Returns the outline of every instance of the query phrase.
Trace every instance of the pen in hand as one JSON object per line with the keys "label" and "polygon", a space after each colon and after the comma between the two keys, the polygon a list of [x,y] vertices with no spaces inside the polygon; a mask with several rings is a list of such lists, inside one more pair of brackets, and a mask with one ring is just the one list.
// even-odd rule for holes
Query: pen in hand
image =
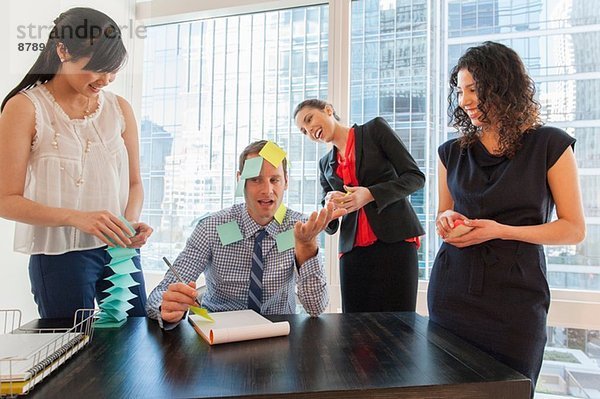
{"label": "pen in hand", "polygon": [[[176,270],[166,257],[162,257],[163,261],[164,261],[171,271],[179,281],[180,282],[187,285],[183,280]],[[196,296],[195,300],[195,304],[196,303],[198,307],[202,307],[201,306]]]}

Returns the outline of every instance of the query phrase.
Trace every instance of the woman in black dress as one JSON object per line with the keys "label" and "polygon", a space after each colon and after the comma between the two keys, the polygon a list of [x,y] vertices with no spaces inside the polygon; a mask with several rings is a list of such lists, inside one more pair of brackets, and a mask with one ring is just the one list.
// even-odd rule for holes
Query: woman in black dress
{"label": "woman in black dress", "polygon": [[[576,164],[573,149],[576,140],[560,129],[542,126],[539,117],[539,105],[534,99],[535,87],[517,53],[502,44],[486,42],[479,46],[469,48],[452,71],[450,79],[449,112],[460,135],[439,147],[439,207],[435,230],[444,240],[435,260],[429,285],[428,300],[430,319],[448,329],[531,379],[533,392],[540,371],[546,339],[546,319],[550,298],[542,244],[575,244],[582,241],[586,233]],[[457,237],[453,229],[457,220],[473,230]],[[550,220],[555,205],[558,219]]]}

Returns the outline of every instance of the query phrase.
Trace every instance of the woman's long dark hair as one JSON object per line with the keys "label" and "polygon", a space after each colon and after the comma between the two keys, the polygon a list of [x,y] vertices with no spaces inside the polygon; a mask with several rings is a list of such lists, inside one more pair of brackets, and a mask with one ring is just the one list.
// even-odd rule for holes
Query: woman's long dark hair
{"label": "woman's long dark hair", "polygon": [[119,69],[124,63],[127,57],[127,52],[122,41],[120,28],[112,19],[102,12],[90,8],[76,7],[62,13],[54,20],[54,25],[44,48],[31,68],[20,83],[6,96],[0,107],[0,112],[10,99],[21,91],[51,80],[57,72],[61,62],[55,50],[60,43],[65,47],[71,57],[70,61],[76,61],[84,57],[91,57],[84,69],[99,72],[113,72]]}
{"label": "woman's long dark hair", "polygon": [[467,147],[477,141],[480,129],[472,124],[468,115],[458,104],[457,88],[458,72],[463,69],[469,70],[475,82],[479,110],[482,114],[481,121],[488,124],[492,119],[498,128],[499,140],[499,154],[509,157],[513,157],[520,147],[523,134],[541,125],[540,114],[540,105],[535,99],[535,84],[527,73],[525,66],[516,52],[504,45],[493,42],[485,42],[481,45],[469,48],[460,58],[450,74],[450,90],[448,98],[448,114],[451,119],[451,125],[461,132],[460,142],[462,147]]}

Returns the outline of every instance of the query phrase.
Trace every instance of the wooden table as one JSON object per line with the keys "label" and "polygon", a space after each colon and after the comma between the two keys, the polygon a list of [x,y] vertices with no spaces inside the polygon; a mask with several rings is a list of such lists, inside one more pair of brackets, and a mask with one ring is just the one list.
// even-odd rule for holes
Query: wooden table
{"label": "wooden table", "polygon": [[155,320],[131,317],[121,329],[96,329],[91,343],[31,391],[29,397],[94,398],[171,398],[254,397],[335,398],[476,398],[512,399],[529,398],[530,386],[529,380],[415,313],[359,313],[355,314],[326,314],[314,319],[304,315],[270,316],[273,321],[289,320],[291,327],[290,336],[210,346],[199,337],[187,321],[171,331],[161,331]]}

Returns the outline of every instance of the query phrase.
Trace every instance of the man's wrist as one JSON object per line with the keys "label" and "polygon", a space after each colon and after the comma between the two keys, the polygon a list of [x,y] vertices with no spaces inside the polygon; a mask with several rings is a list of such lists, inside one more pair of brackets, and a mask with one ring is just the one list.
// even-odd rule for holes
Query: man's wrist
{"label": "man's wrist", "polygon": [[318,251],[318,246],[314,242],[309,244],[296,244],[295,249],[295,257],[299,268],[308,260],[313,257],[317,255]]}

